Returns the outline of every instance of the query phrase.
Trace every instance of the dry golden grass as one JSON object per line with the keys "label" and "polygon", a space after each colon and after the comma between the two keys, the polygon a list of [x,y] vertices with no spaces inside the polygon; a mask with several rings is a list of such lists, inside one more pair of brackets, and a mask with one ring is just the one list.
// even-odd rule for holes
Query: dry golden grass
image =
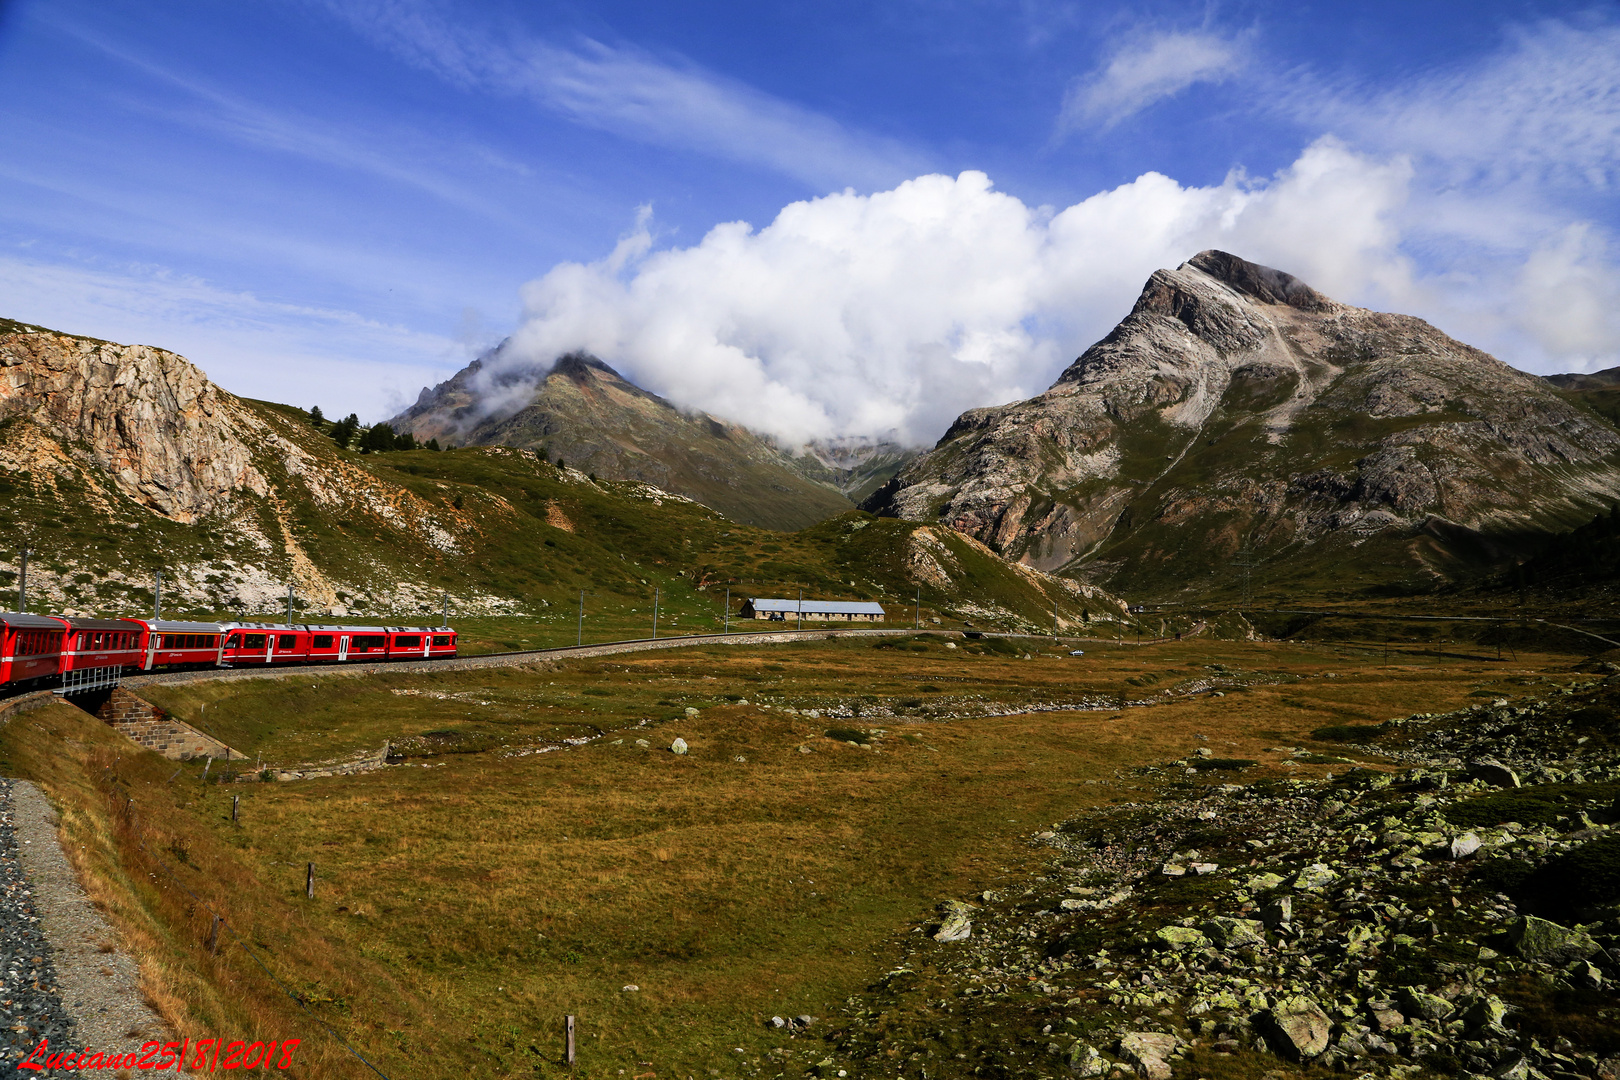
{"label": "dry golden grass", "polygon": [[[124,746],[85,715],[54,708],[40,726],[16,721],[0,737],[13,771],[38,777],[68,813],[68,835],[88,843],[80,864],[105,884],[108,906],[142,952],[154,995],[183,1030],[229,1029],[305,1038],[313,1077],[362,1074],[234,948],[205,955],[206,916],[158,879],[113,810],[110,776],[144,808],[138,817],[192,889],[224,906],[233,925],[330,1022],[394,1077],[534,1076],[558,1072],[562,1015],[580,1017],[580,1075],[735,1076],[783,1038],[762,1026],[769,1015],[824,1014],[871,980],[938,900],[1011,883],[1040,858],[1026,837],[1096,802],[1143,796],[1134,767],[1211,747],[1217,756],[1261,761],[1240,777],[1319,773],[1330,766],[1286,766],[1276,747],[1312,746],[1311,729],[1456,707],[1475,695],[1521,690],[1568,661],[1522,655],[1514,666],[1434,656],[1392,663],[1328,648],[1190,641],[1148,649],[1096,647],[1083,657],[975,655],[929,643],[920,653],[853,643],[669,652],[567,664],[554,671],[462,674],[432,685],[450,694],[480,687],[487,705],[455,720],[472,729],[505,731],[517,747],[587,723],[608,732],[589,744],[544,754],[451,753],[361,776],[280,784],[199,786],[195,766],[169,785],[174,766]],[[242,735],[286,740],[299,729],[330,731],[322,740],[370,743],[389,725],[443,725],[437,699],[396,695],[402,676],[345,680],[331,701],[267,683],[186,690],[214,716],[236,710]],[[1220,674],[1237,673],[1223,696],[1171,697],[1149,707],[1016,711],[1032,705],[1140,699]],[[813,719],[759,702],[812,707],[861,704],[863,718]],[[868,750],[824,736],[834,726],[874,732]],[[317,863],[317,899],[303,899],[304,865]],[[227,820],[230,795],[243,795],[242,823]],[[692,747],[684,758],[665,749],[677,734]],[[988,704],[1011,715],[966,717]]]}

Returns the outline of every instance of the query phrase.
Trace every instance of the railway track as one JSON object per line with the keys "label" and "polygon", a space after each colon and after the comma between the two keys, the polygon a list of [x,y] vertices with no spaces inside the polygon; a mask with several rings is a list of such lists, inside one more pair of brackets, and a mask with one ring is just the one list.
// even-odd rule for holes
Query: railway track
{"label": "railway track", "polygon": [[190,682],[307,677],[311,672],[362,674],[473,670],[483,668],[516,666],[568,658],[587,658],[656,650],[717,644],[738,645],[765,645],[850,638],[950,633],[943,631],[903,629],[821,629],[807,630],[686,635],[674,637],[638,639],[554,648],[494,653],[435,660],[415,660],[408,662],[356,663],[225,668],[143,674],[124,678],[121,684],[131,689]]}

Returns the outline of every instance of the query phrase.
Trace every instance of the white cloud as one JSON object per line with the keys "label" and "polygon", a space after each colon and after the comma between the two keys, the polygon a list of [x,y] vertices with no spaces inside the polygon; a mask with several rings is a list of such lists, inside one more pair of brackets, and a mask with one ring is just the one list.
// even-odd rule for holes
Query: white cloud
{"label": "white cloud", "polygon": [[1519,276],[1519,298],[1529,330],[1578,370],[1591,370],[1613,364],[1620,341],[1620,275],[1602,237],[1588,223],[1570,225],[1530,255]]}
{"label": "white cloud", "polygon": [[1339,88],[1272,96],[1280,105],[1297,107],[1300,120],[1329,128],[1368,147],[1391,148],[1417,155],[1440,170],[1446,183],[1488,187],[1532,183],[1610,191],[1620,164],[1620,23],[1580,27],[1550,20],[1512,31],[1501,49],[1474,63],[1389,87],[1366,90]]}
{"label": "white cloud", "polygon": [[119,342],[155,345],[184,355],[224,388],[236,394],[308,407],[317,403],[331,415],[356,409],[367,422],[390,416],[415,397],[416,388],[443,379],[447,371],[465,362],[466,349],[454,341],[369,319],[349,311],[279,303],[152,267],[93,267],[45,263],[9,255],[0,257],[0,291],[8,318]]}
{"label": "white cloud", "polygon": [[1368,295],[1399,285],[1406,273],[1390,221],[1406,199],[1406,162],[1367,158],[1325,139],[1270,181],[1254,183],[1237,174],[1211,187],[1185,187],[1155,172],[1055,213],[995,190],[982,172],[923,176],[869,196],[847,192],[789,205],[763,230],[738,222],[717,226],[694,247],[654,250],[645,221],[600,264],[562,264],[524,289],[526,316],[507,355],[513,365],[543,366],[563,351],[587,348],[655,392],[787,439],[897,432],[910,443],[933,441],[963,409],[1029,396],[1045,388],[1066,363],[1123,316],[1149,273],[1216,246],[1290,270],[1339,295]]}
{"label": "white cloud", "polygon": [[1173,31],[1146,35],[1121,46],[1100,69],[1070,85],[1065,95],[1057,126],[1058,136],[1087,127],[1111,127],[1163,99],[1171,97],[1197,83],[1222,81],[1241,70],[1247,60],[1247,47],[1241,38],[1224,37],[1210,31]]}
{"label": "white cloud", "polygon": [[660,57],[632,46],[585,40],[570,48],[514,31],[500,34],[447,17],[429,0],[344,0],[330,9],[384,47],[462,87],[529,96],[543,107],[577,123],[645,143],[704,154],[785,174],[819,189],[890,184],[925,167],[922,156],[898,142],[851,129],[826,116],[675,57]]}

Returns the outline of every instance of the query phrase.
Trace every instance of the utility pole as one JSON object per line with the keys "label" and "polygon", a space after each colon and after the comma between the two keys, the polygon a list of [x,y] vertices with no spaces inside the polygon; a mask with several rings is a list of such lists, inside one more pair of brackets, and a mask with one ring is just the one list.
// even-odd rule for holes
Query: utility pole
{"label": "utility pole", "polygon": [[916,593],[916,611],[914,623],[914,629],[920,629],[920,586],[918,585]]}
{"label": "utility pole", "polygon": [[18,594],[18,613],[26,613],[27,564],[29,549],[23,546],[20,555]]}
{"label": "utility pole", "polygon": [[441,628],[448,629],[448,595],[447,591],[442,594],[442,619]]}
{"label": "utility pole", "polygon": [[725,591],[725,603],[723,619],[723,633],[729,633],[729,585]]}
{"label": "utility pole", "polygon": [[1259,566],[1261,562],[1252,554],[1247,536],[1240,550],[1231,564],[1242,570],[1242,610],[1247,610],[1251,604],[1251,571]]}
{"label": "utility pole", "polygon": [[799,597],[798,602],[796,630],[802,630],[802,614],[803,590],[801,586],[799,590]]}
{"label": "utility pole", "polygon": [[580,590],[576,644],[582,647],[583,607],[585,595],[585,590]]}
{"label": "utility pole", "polygon": [[1059,624],[1058,611],[1058,603],[1055,599],[1053,602],[1053,636],[1055,641],[1058,637]]}
{"label": "utility pole", "polygon": [[660,593],[659,589],[655,586],[655,596],[652,629],[652,637],[655,641],[657,637],[657,628],[659,609],[659,599]]}
{"label": "utility pole", "polygon": [[289,581],[287,599],[287,625],[290,630],[293,624],[294,586]]}
{"label": "utility pole", "polygon": [[161,593],[162,589],[163,575],[161,570],[156,572],[154,592],[154,611],[153,618],[154,622],[160,620]]}

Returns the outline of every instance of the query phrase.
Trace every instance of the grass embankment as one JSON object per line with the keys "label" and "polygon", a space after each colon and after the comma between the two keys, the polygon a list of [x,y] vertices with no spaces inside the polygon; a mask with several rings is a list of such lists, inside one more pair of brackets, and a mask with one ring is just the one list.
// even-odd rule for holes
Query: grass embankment
{"label": "grass embankment", "polygon": [[[1326,648],[1191,641],[1150,650],[1097,646],[1083,658],[935,640],[885,648],[854,641],[755,650],[717,647],[574,662],[538,671],[311,676],[311,681],[171,687],[152,695],[182,717],[206,703],[209,724],[250,754],[316,756],[393,741],[415,747],[406,765],[355,777],[223,787],[199,785],[197,773],[118,746],[93,719],[55,708],[44,725],[21,719],[0,732],[0,748],[21,775],[37,775],[70,811],[68,834],[103,837],[96,868],[130,895],[114,912],[134,933],[168,1012],[194,1031],[234,1023],[333,1047],[235,948],[209,959],[200,951],[207,920],[146,867],[111,815],[108,774],[135,798],[137,817],[187,853],[180,876],[216,904],[313,1008],[397,1078],[559,1074],[561,1017],[580,1016],[580,1076],[752,1075],[786,1037],[763,1027],[769,1015],[822,1014],[872,980],[939,900],[1016,882],[1039,857],[1022,839],[1089,805],[1144,795],[1132,767],[1209,748],[1219,760],[1260,762],[1244,771],[1212,770],[1181,782],[1197,784],[1323,772],[1376,751],[1309,739],[1311,730],[1460,705],[1538,676],[1533,666],[1413,662],[1360,669]],[[1155,700],[1153,706],[978,715],[1038,705]],[[514,754],[599,728],[601,738],[549,754]],[[337,1054],[309,1075],[360,1075]],[[304,865],[317,863],[317,899],[303,899]],[[243,795],[242,822],[227,820],[230,795]],[[869,749],[825,735],[865,732]],[[665,749],[677,734],[692,746],[684,758]]]}

